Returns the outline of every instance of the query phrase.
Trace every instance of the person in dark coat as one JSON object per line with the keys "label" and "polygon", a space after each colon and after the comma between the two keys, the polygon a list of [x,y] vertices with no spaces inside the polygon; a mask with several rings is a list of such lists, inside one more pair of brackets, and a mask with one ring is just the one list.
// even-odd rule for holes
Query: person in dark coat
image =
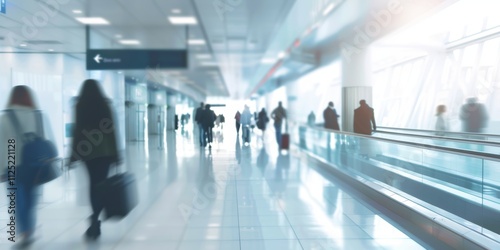
{"label": "person in dark coat", "polygon": [[372,131],[376,130],[376,123],[374,117],[374,112],[373,108],[369,107],[365,100],[360,100],[360,107],[354,110],[354,132],[360,134],[371,135]]}
{"label": "person in dark coat", "polygon": [[[212,130],[215,124],[216,117],[217,117],[214,111],[210,109],[211,105],[210,104],[206,104],[201,117],[201,123],[203,127],[204,133],[203,146],[206,147],[207,143],[211,144],[213,140],[213,137]],[[211,145],[208,146],[211,147]]]}
{"label": "person in dark coat", "polygon": [[85,164],[89,175],[90,185],[90,199],[93,213],[90,219],[90,225],[85,234],[86,238],[90,240],[95,240],[101,235],[99,216],[104,207],[104,203],[98,189],[98,184],[106,180],[111,165],[121,163],[117,141],[117,137],[116,122],[113,116],[111,106],[108,100],[105,96],[96,80],[90,79],[84,82],[79,97],[76,107],[75,118],[75,126],[73,131],[70,164],[78,160],[83,161]]}
{"label": "person in dark coat", "polygon": [[278,103],[278,107],[276,108],[272,111],[270,116],[274,119],[274,124],[276,136],[276,140],[279,147],[281,150],[282,142],[282,126],[283,120],[287,118],[287,114],[286,109],[282,106],[282,102],[280,100]]}
{"label": "person in dark coat", "polygon": [[328,107],[324,110],[323,115],[325,123],[324,126],[326,129],[339,130],[340,130],[340,128],[338,122],[338,118],[339,116],[336,111],[334,107],[334,103],[333,102],[329,102],[328,105]]}
{"label": "person in dark coat", "polygon": [[237,134],[239,134],[239,131],[241,127],[241,123],[240,122],[241,118],[241,114],[238,110],[237,113],[235,115],[235,122]]}
{"label": "person in dark coat", "polygon": [[266,108],[261,108],[263,109],[259,112],[258,117],[257,123],[257,127],[264,132],[266,129],[267,124],[269,121],[269,116],[268,118],[267,113],[265,109]]}
{"label": "person in dark coat", "polygon": [[204,146],[204,142],[203,141],[205,137],[204,136],[205,133],[203,129],[202,122],[202,115],[204,110],[204,106],[205,106],[203,102],[201,102],[200,105],[201,106],[197,108],[195,112],[195,117],[194,119],[197,124],[198,124],[199,130],[199,138],[200,146]]}

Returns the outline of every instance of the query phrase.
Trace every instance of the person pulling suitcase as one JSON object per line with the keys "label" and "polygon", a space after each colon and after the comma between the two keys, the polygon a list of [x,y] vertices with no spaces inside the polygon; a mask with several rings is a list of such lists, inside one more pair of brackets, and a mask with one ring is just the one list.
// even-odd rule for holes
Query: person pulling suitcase
{"label": "person pulling suitcase", "polygon": [[80,92],[75,112],[75,120],[72,138],[71,153],[69,164],[79,161],[84,162],[89,175],[90,187],[90,200],[92,208],[92,214],[90,217],[90,227],[86,230],[85,235],[86,239],[91,240],[96,240],[101,234],[100,223],[99,216],[104,207],[104,203],[101,189],[99,189],[99,185],[107,179],[108,174],[111,164],[121,164],[121,158],[118,149],[117,140],[116,123],[113,116],[109,99],[106,98],[97,81],[92,79],[84,81]]}

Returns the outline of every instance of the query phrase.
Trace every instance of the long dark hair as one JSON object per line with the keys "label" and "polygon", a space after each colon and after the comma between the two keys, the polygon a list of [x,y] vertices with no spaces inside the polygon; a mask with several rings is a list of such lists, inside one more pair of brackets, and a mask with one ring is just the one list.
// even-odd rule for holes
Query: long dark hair
{"label": "long dark hair", "polygon": [[111,112],[107,99],[103,93],[98,82],[93,79],[89,79],[84,81],[76,106],[76,113],[77,123],[80,123],[80,126],[85,129],[94,129],[99,128],[100,122],[104,119],[108,119],[112,120]]}
{"label": "long dark hair", "polygon": [[31,90],[28,86],[24,85],[20,85],[14,87],[11,92],[8,104],[7,106],[9,107],[13,105],[18,105],[27,107],[35,109],[37,108],[35,104],[34,98]]}

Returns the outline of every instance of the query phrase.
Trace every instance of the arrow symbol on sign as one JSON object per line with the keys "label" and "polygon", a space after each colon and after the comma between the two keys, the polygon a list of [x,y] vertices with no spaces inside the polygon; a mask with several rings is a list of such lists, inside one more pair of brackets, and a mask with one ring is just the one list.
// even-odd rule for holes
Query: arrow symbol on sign
{"label": "arrow symbol on sign", "polygon": [[100,60],[102,60],[102,56],[101,58],[99,54],[97,54],[94,58],[94,60],[98,63],[100,63]]}

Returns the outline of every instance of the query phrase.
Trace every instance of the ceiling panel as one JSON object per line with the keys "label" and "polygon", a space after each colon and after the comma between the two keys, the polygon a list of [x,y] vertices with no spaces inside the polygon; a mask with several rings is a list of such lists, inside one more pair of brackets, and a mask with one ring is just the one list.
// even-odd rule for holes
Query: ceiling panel
{"label": "ceiling panel", "polygon": [[[190,85],[203,90],[209,95],[224,96],[231,95],[235,97],[245,89],[246,77],[252,74],[274,34],[276,28],[284,17],[283,6],[290,5],[296,0],[276,0],[234,1],[234,8],[223,16],[218,14],[213,1],[201,0],[113,0],[81,0],[65,1],[54,8],[50,7],[51,0],[21,0],[10,1],[7,15],[0,15],[0,31],[0,36],[6,36],[10,32],[19,32],[23,26],[23,20],[32,18],[45,10],[57,12],[50,16],[47,24],[38,28],[34,36],[22,36],[23,40],[53,41],[57,44],[30,44],[27,49],[0,40],[1,51],[11,44],[17,50],[46,52],[50,48],[61,52],[80,53],[85,52],[85,26],[77,21],[74,17],[103,17],[112,24],[108,26],[91,26],[91,34],[97,42],[92,46],[139,49],[144,48],[164,49],[169,48],[186,48],[186,32],[190,38],[206,40],[208,44],[204,46],[189,46],[190,58],[190,68],[182,71]],[[200,25],[190,26],[188,32],[184,26],[175,26],[170,24],[167,18],[173,15],[195,15]],[[141,46],[124,46],[119,44],[116,35],[120,35],[124,39],[137,39],[141,41]],[[198,53],[212,54],[211,58],[200,59],[194,55]],[[181,10],[180,14],[172,13],[173,8]],[[82,14],[75,14],[72,10],[81,10]],[[212,74],[204,73],[212,70]],[[227,87],[225,83],[231,83]]]}

